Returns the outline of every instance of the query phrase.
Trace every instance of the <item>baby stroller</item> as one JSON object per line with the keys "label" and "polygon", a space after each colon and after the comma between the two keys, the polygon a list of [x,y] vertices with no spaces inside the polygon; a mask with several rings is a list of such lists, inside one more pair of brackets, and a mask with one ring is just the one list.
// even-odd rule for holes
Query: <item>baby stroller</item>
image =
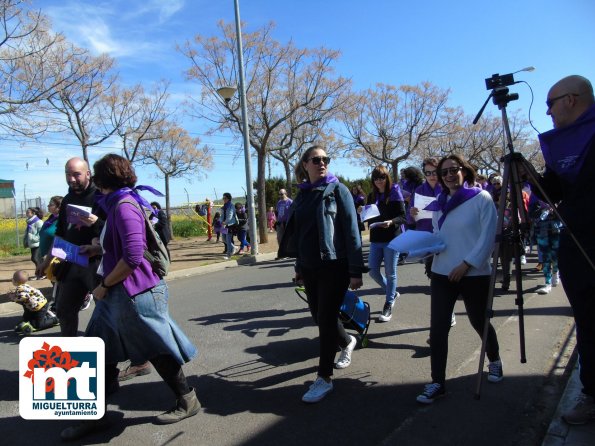
{"label": "baby stroller", "polygon": [[[358,297],[353,291],[347,290],[342,304],[339,311],[339,318],[345,328],[354,330],[358,333],[361,347],[365,348],[368,344],[367,334],[370,322],[370,307],[368,303],[361,300]],[[305,296],[305,288],[301,286],[296,286],[295,291],[299,298],[307,303],[307,299]]]}

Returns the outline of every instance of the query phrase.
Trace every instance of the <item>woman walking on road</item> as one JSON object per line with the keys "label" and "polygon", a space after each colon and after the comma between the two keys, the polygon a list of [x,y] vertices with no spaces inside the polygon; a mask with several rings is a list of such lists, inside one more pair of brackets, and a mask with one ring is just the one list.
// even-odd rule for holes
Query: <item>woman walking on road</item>
{"label": "woman walking on road", "polygon": [[319,329],[319,344],[320,352],[317,378],[301,399],[307,403],[317,403],[333,390],[331,378],[333,374],[333,363],[337,347],[341,346],[341,354],[335,368],[345,368],[351,363],[351,354],[356,344],[356,338],[346,333],[338,319],[339,309],[348,288],[357,289],[362,286],[362,274],[364,267],[356,213],[350,190],[327,170],[330,160],[322,146],[312,146],[305,151],[295,169],[299,192],[289,210],[287,225],[278,252],[278,258],[296,257],[296,280],[303,279],[310,311]]}
{"label": "woman walking on road", "polygon": [[[491,275],[490,257],[493,252],[497,220],[496,211],[490,194],[475,185],[475,171],[469,163],[458,155],[450,155],[441,159],[437,167],[438,179],[443,189],[434,206],[433,220],[434,232],[437,232],[446,246],[445,250],[434,256],[431,280],[431,321],[430,326],[431,372],[432,380],[417,397],[417,402],[429,404],[445,394],[446,369],[448,350],[448,337],[451,326],[451,317],[457,298],[461,294],[471,324],[480,337],[483,335]],[[486,348],[489,361],[488,381],[494,383],[503,380],[502,365],[499,354],[499,346],[495,330],[490,322]]]}

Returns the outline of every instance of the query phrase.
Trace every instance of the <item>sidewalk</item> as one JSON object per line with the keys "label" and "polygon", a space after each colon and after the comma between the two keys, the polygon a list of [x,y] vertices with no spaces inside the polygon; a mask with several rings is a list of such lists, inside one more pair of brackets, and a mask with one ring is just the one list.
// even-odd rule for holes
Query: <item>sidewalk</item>
{"label": "sidewalk", "polygon": [[[207,243],[206,237],[180,238],[173,240],[168,246],[172,260],[167,280],[173,280],[180,277],[202,274],[240,264],[249,264],[258,261],[275,259],[278,247],[275,234],[268,234],[268,243],[259,243],[258,248],[259,252],[258,256],[248,255],[235,255],[228,262],[223,259],[224,246],[222,242],[217,243],[213,240]],[[0,315],[22,311],[22,307],[9,301],[7,294],[12,288],[12,277],[15,270],[24,269],[30,276],[34,276],[34,266],[28,255],[16,257],[0,259]],[[30,281],[31,285],[41,290],[46,296],[51,293],[52,285],[48,279],[37,281]]]}
{"label": "sidewalk", "polygon": [[[224,261],[223,256],[223,243],[207,242],[204,237],[187,239],[180,239],[172,241],[169,246],[172,257],[172,262],[168,280],[207,273],[244,264],[252,264],[259,261],[275,259],[277,250],[277,242],[274,234],[268,234],[269,241],[265,244],[259,244],[259,252],[257,256],[248,255],[232,257],[232,260]],[[590,446],[595,445],[595,421],[583,426],[570,426],[560,419],[561,414],[573,406],[581,390],[578,369],[575,365],[557,409],[541,446]],[[7,293],[12,286],[11,282],[13,272],[18,269],[25,269],[30,275],[34,274],[33,266],[27,255],[13,258],[0,260],[0,315],[21,312],[21,306],[8,301]],[[47,280],[31,282],[45,293],[51,292],[51,283]]]}

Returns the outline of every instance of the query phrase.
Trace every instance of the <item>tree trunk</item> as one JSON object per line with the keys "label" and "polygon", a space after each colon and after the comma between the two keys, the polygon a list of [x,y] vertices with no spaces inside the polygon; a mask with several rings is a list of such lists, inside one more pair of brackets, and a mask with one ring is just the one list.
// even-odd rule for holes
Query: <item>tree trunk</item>
{"label": "tree trunk", "polygon": [[286,188],[285,186],[289,198],[293,198],[292,195],[292,190],[291,186],[292,180],[292,174],[289,162],[285,162],[284,164],[286,179]]}
{"label": "tree trunk", "polygon": [[266,219],[266,155],[258,153],[257,172],[258,192],[257,196],[258,212],[257,210],[258,217],[257,221],[260,243],[267,243],[268,239]]}

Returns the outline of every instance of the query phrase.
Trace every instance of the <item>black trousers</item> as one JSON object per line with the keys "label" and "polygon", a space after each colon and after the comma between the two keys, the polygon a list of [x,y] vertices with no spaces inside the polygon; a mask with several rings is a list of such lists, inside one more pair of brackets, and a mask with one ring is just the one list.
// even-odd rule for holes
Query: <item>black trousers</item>
{"label": "black trousers", "polygon": [[[444,385],[448,352],[448,337],[451,326],[451,317],[458,295],[462,295],[467,313],[472,326],[481,338],[483,336],[490,280],[490,276],[472,276],[464,277],[457,283],[450,282],[447,276],[433,273],[431,280],[431,318],[430,337],[432,382]],[[494,361],[499,359],[499,347],[496,333],[491,323],[489,324],[486,352],[489,360]]]}
{"label": "black trousers", "polygon": [[32,311],[25,308],[23,315],[23,321],[28,322],[37,330],[42,330],[53,326],[59,321],[54,315],[48,314],[49,303],[45,303],[47,304],[38,311]]}
{"label": "black trousers", "polygon": [[64,276],[59,280],[56,303],[57,315],[60,321],[61,335],[69,337],[77,336],[79,319],[78,314],[84,299],[87,293],[92,291],[99,284],[99,279],[95,272],[97,269],[97,264],[91,264],[86,268],[71,263],[67,265],[68,269]]}
{"label": "black trousers", "polygon": [[[564,231],[561,233],[558,263],[562,284],[573,311],[576,326],[577,348],[579,355],[580,377],[583,388],[583,392],[595,398],[595,273],[568,235]],[[591,238],[579,237],[584,248],[590,257],[591,261],[595,263],[595,248]]]}
{"label": "black trousers", "polygon": [[329,377],[333,375],[333,365],[338,345],[342,348],[347,346],[350,339],[338,318],[339,310],[350,282],[347,261],[338,260],[324,263],[320,268],[301,268],[300,271],[302,275],[308,301],[309,308],[313,318],[319,329],[319,342],[320,350],[318,375],[322,377]]}

